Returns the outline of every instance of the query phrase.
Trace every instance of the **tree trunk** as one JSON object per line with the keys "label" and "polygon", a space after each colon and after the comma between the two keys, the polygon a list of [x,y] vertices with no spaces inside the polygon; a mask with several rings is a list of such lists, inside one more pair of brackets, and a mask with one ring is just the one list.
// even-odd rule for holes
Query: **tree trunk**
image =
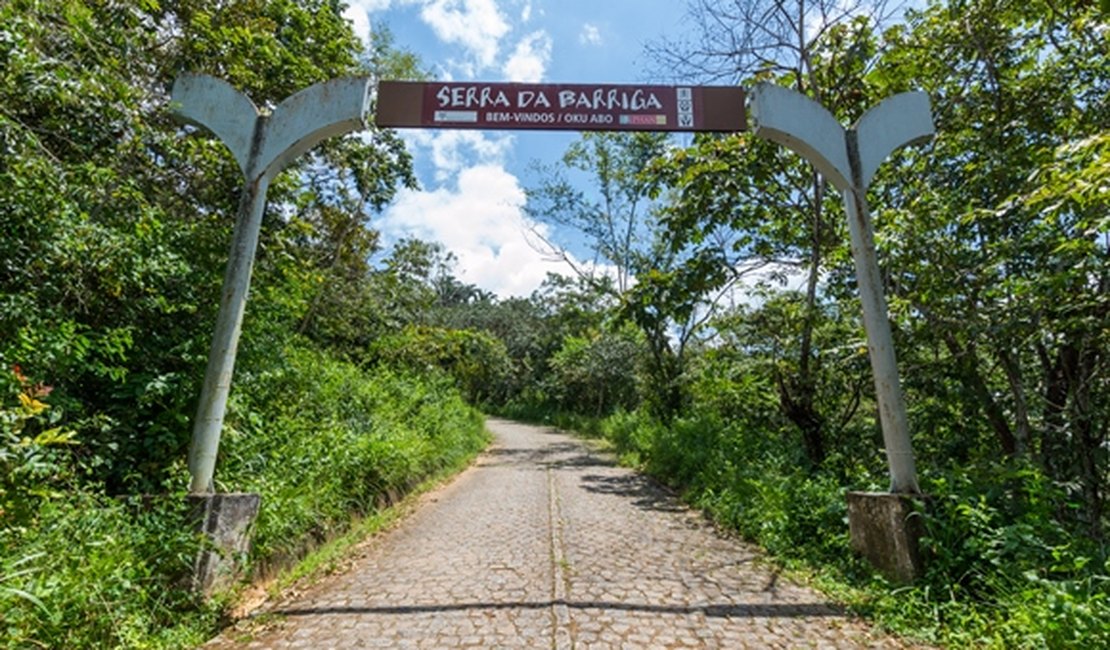
{"label": "tree trunk", "polygon": [[1044,422],[1038,454],[1039,463],[1049,477],[1058,480],[1066,480],[1067,453],[1066,436],[1066,410],[1068,394],[1068,384],[1064,368],[1064,355],[1061,349],[1053,359],[1043,345],[1038,345],[1038,354],[1040,358],[1044,377]]}
{"label": "tree trunk", "polygon": [[807,459],[813,467],[820,465],[827,456],[824,439],[825,420],[813,405],[814,388],[812,384],[799,386],[800,378],[785,379],[780,373],[776,373],[779,391],[781,412],[798,428],[802,436],[803,446]]}
{"label": "tree trunk", "polygon": [[974,344],[969,343],[965,349],[959,343],[952,331],[946,331],[943,336],[944,341],[957,366],[960,381],[982,407],[1004,453],[1012,457],[1017,451],[1017,444],[1009,424],[1002,409],[994,398],[979,372]]}
{"label": "tree trunk", "polygon": [[816,390],[811,363],[813,346],[812,341],[817,318],[817,290],[821,260],[821,245],[823,233],[823,205],[824,183],[815,170],[813,176],[814,199],[809,270],[799,349],[797,376],[786,379],[779,374],[777,381],[779,389],[781,411],[801,432],[805,452],[808,460],[815,467],[821,464],[827,456],[825,441],[825,419],[813,405]]}
{"label": "tree trunk", "polygon": [[1031,435],[1031,431],[1028,408],[1020,365],[1008,349],[998,349],[996,354],[1006,374],[1009,383],[1014,404],[1014,414],[1016,429],[1014,433],[1015,445],[1015,455],[1024,456],[1028,453]]}
{"label": "tree trunk", "polygon": [[1080,347],[1070,343],[1062,348],[1064,363],[1064,373],[1068,381],[1070,398],[1068,408],[1070,427],[1078,444],[1076,451],[1079,463],[1079,475],[1086,504],[1090,534],[1096,540],[1102,540],[1103,478],[1098,459],[1103,441],[1101,433],[1096,430],[1092,408],[1090,389],[1098,359],[1099,352],[1089,346]]}

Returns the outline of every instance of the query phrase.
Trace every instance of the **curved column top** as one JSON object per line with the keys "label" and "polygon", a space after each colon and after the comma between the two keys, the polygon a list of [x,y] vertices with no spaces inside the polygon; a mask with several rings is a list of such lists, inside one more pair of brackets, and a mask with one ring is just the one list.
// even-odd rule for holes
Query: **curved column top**
{"label": "curved column top", "polygon": [[[287,164],[327,138],[365,128],[372,86],[370,77],[347,77],[315,84],[288,97],[277,106],[269,116],[262,116],[254,103],[244,94],[223,80],[204,74],[185,73],[179,76],[175,82],[172,93],[173,109],[176,116],[185,122],[200,126],[214,133],[231,151],[248,182],[264,178],[271,180]],[[261,124],[262,132],[255,134]]]}
{"label": "curved column top", "polygon": [[259,113],[254,103],[244,94],[223,80],[206,74],[183,73],[176,78],[171,95],[173,113],[181,121],[207,129],[217,136],[230,150],[244,175],[249,176],[251,149],[257,120]]}
{"label": "curved column top", "polygon": [[278,105],[269,117],[265,135],[255,162],[254,173],[272,179],[284,166],[327,138],[366,128],[365,118],[369,110],[372,85],[369,77],[345,77],[316,84],[289,96]]}
{"label": "curved column top", "polygon": [[830,112],[809,97],[787,88],[768,83],[760,83],[751,93],[751,112],[756,135],[783,145],[806,159],[841,192],[857,188],[865,191],[878,167],[898,148],[927,140],[935,134],[928,95],[922,92],[908,92],[889,97],[865,112],[852,128],[845,130]]}
{"label": "curved column top", "polygon": [[852,187],[852,175],[844,129],[834,116],[819,103],[800,93],[771,83],[759,83],[750,94],[753,130],[756,135],[786,147],[806,159],[827,179],[842,192]]}
{"label": "curved column top", "polygon": [[929,97],[925,92],[907,92],[889,97],[865,112],[852,128],[856,132],[859,160],[859,183],[861,188],[867,188],[877,169],[895,150],[905,146],[927,141],[935,134]]}

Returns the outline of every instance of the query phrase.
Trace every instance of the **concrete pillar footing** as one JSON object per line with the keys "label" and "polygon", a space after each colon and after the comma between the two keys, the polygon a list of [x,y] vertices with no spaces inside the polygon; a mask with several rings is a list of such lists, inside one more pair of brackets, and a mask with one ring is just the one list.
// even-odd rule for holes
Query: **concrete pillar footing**
{"label": "concrete pillar footing", "polygon": [[201,532],[206,538],[207,546],[199,552],[195,561],[192,579],[192,588],[207,596],[231,586],[242,576],[250,546],[250,538],[254,523],[259,511],[261,499],[260,494],[246,493],[188,494],[190,522],[196,531]]}
{"label": "concrete pillar footing", "polygon": [[847,497],[851,549],[866,559],[887,578],[895,582],[906,584],[911,583],[923,575],[924,565],[918,542],[925,531],[920,513],[920,504],[923,499],[920,495],[860,492],[848,492]]}

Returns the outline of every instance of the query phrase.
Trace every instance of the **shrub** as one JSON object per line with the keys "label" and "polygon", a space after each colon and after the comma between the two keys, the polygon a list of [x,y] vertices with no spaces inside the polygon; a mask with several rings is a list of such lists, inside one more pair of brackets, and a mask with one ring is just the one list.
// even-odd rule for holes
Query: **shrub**
{"label": "shrub", "polygon": [[487,333],[474,330],[462,330],[423,326],[409,326],[399,333],[381,338],[372,345],[370,357],[388,366],[405,368],[423,374],[442,371],[455,380],[456,384],[470,402],[477,404],[504,397],[512,372],[512,363],[503,342]]}
{"label": "shrub", "polygon": [[276,554],[296,553],[307,538],[322,538],[349,522],[351,513],[368,513],[384,495],[402,493],[426,477],[448,468],[457,468],[486,443],[481,417],[465,403],[447,375],[434,373],[425,377],[383,366],[365,370],[308,348],[289,345],[261,372],[245,371],[231,402],[217,479],[221,489],[255,491],[262,495],[262,507],[256,527],[252,557],[262,561]]}
{"label": "shrub", "polygon": [[667,426],[643,410],[612,415],[601,428],[624,458],[683,491],[687,500],[710,513],[714,519],[766,548],[780,560],[807,566],[849,590],[856,605],[890,627],[954,647],[1035,648],[1110,647],[1110,562],[1103,547],[1060,523],[1059,510],[1080,507],[1080,497],[1053,483],[1033,465],[1011,461],[987,461],[924,477],[923,486],[932,497],[925,512],[927,573],[912,587],[890,585],[853,557],[848,548],[845,489],[880,480],[869,464],[836,452],[821,466],[808,467],[773,413],[758,396],[758,385],[712,371],[692,383],[695,403]]}
{"label": "shrub", "polygon": [[150,508],[81,491],[41,501],[30,524],[21,528],[0,528],[0,611],[5,612],[0,623],[0,635],[8,648],[49,647],[78,649],[184,647],[200,643],[217,618],[217,606],[203,604],[179,582],[188,572],[199,546],[199,538],[185,526],[184,497],[167,499]]}
{"label": "shrub", "polygon": [[[48,420],[43,386],[17,378],[11,392],[22,396],[0,412],[0,498],[0,613],[0,647],[129,648],[193,647],[214,631],[220,615],[220,602],[204,603],[191,593],[184,581],[202,542],[187,524],[184,493],[156,500],[108,498],[100,484],[80,482],[57,446],[74,442],[59,422]],[[435,472],[459,467],[487,442],[479,414],[464,403],[450,379],[440,375],[427,378],[383,367],[367,371],[291,342],[261,368],[244,367],[233,392],[217,476],[221,489],[259,491],[263,499],[251,559],[257,562],[298,553],[309,541],[346,527],[352,514],[372,510],[383,494],[397,495]],[[183,459],[171,471],[169,484],[184,484]]]}

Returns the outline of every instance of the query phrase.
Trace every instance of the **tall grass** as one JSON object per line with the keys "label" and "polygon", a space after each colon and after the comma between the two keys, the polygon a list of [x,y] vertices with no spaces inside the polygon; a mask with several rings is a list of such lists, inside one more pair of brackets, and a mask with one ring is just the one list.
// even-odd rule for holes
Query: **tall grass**
{"label": "tall grass", "polygon": [[252,558],[261,561],[295,553],[308,540],[320,540],[345,527],[352,513],[365,514],[383,500],[404,492],[429,475],[462,464],[487,443],[480,414],[465,403],[446,375],[429,374],[422,377],[383,366],[364,371],[350,364],[332,361],[319,351],[291,348],[283,353],[281,366],[243,377],[240,395],[230,406],[229,428],[224,441],[219,481],[223,488],[261,493],[264,505],[256,525]]}
{"label": "tall grass", "polygon": [[725,418],[702,402],[666,426],[642,412],[615,414],[601,423],[602,430],[624,459],[683,491],[686,499],[726,526],[763,546],[782,562],[814,574],[820,583],[886,627],[952,647],[1015,648],[1110,648],[1110,562],[1104,549],[1078,531],[1065,529],[1054,516],[1055,508],[1076,506],[1067,494],[1031,466],[1002,461],[923,473],[922,480],[932,504],[924,514],[927,532],[923,544],[928,560],[926,575],[912,586],[891,585],[852,555],[847,541],[846,489],[873,488],[879,472],[836,456],[820,467],[807,469],[796,444],[789,444],[789,431],[756,411]]}
{"label": "tall grass", "polygon": [[218,618],[218,603],[204,603],[181,584],[199,547],[197,538],[180,525],[184,518],[184,495],[159,501],[152,507],[79,491],[60,498],[41,501],[35,522],[23,528],[0,528],[0,648],[134,648],[187,647],[203,640]]}
{"label": "tall grass", "polygon": [[[305,348],[290,344],[270,357],[264,371],[245,367],[237,378],[217,471],[219,491],[256,491],[263,497],[250,560],[253,567],[296,555],[313,543],[345,529],[354,515],[367,513],[434,473],[463,466],[487,441],[480,415],[465,404],[448,378],[420,377],[386,368],[364,369]],[[221,600],[204,602],[185,588],[185,578],[201,542],[186,526],[184,459],[168,472],[167,492],[182,491],[154,501],[103,496],[95,484],[85,482],[33,496],[29,516],[19,523],[0,518],[0,648],[180,648],[196,646],[217,629],[223,612]]]}

